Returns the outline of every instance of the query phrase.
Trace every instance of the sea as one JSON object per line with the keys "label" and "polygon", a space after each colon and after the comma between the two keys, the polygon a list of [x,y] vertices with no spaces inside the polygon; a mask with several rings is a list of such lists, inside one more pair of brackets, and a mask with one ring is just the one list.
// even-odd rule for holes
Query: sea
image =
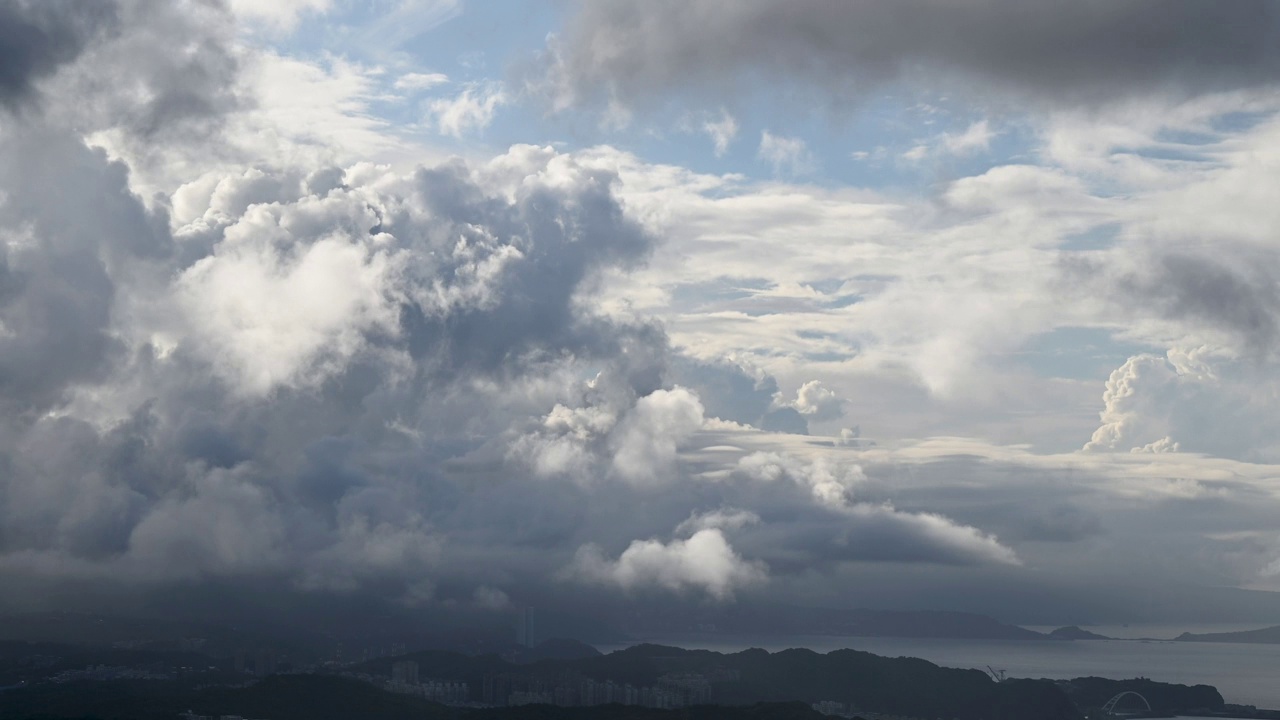
{"label": "sea", "polygon": [[822,653],[848,648],[891,657],[919,657],[945,667],[1003,670],[1007,677],[1062,679],[1091,676],[1119,679],[1143,677],[1158,681],[1185,684],[1207,684],[1216,687],[1228,703],[1280,710],[1280,645],[1183,642],[1145,638],[1172,638],[1184,631],[1200,633],[1249,629],[1256,626],[1219,626],[1177,629],[1153,626],[1087,627],[1098,634],[1135,639],[1072,641],[1025,641],[821,636],[756,636],[707,633],[647,638],[595,646],[604,653],[643,643],[648,643],[729,653],[755,647],[773,652],[790,648],[805,648]]}

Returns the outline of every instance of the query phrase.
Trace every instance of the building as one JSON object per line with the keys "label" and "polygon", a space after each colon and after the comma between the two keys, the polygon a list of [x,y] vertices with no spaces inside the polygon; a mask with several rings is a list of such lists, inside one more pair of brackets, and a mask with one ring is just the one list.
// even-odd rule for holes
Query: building
{"label": "building", "polygon": [[425,680],[421,686],[421,693],[424,698],[446,704],[456,704],[468,702],[470,698],[470,689],[467,683],[442,680]]}
{"label": "building", "polygon": [[510,675],[502,674],[485,677],[482,692],[482,699],[486,704],[499,706],[506,705],[509,697],[513,691],[513,681]]}
{"label": "building", "polygon": [[517,643],[527,648],[533,648],[536,642],[534,616],[534,609],[530,606],[526,606],[523,610],[518,620],[517,631]]}
{"label": "building", "polygon": [[698,673],[670,673],[658,679],[660,686],[672,691],[681,698],[682,705],[701,705],[710,704],[712,699],[712,689],[710,681],[703,675]]}
{"label": "building", "polygon": [[278,665],[277,657],[274,652],[265,649],[260,651],[256,654],[254,666],[254,674],[260,677],[265,677],[276,673]]}
{"label": "building", "polygon": [[509,706],[515,706],[537,704],[550,704],[552,699],[548,694],[544,693],[528,691],[520,691],[511,693],[506,704]]}
{"label": "building", "polygon": [[413,661],[398,661],[392,664],[392,682],[398,684],[411,685],[415,685],[419,683],[418,675],[419,667],[417,663]]}

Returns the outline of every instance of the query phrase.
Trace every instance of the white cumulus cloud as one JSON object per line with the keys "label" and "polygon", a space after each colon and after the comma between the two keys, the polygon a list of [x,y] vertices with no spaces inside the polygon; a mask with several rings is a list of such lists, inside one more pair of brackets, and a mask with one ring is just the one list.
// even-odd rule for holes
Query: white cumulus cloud
{"label": "white cumulus cloud", "polygon": [[718,528],[698,530],[689,539],[674,539],[667,544],[655,539],[633,541],[616,560],[607,559],[597,546],[589,545],[580,548],[565,575],[581,581],[615,586],[627,591],[654,587],[676,592],[700,591],[717,600],[731,600],[736,591],[766,582],[767,570],[762,564],[746,561],[735,552]]}

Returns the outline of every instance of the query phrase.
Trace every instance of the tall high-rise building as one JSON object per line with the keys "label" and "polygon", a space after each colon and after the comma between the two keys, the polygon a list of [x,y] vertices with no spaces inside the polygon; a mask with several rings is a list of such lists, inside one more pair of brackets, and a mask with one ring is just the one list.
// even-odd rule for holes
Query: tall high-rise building
{"label": "tall high-rise building", "polygon": [[278,659],[274,652],[268,649],[263,649],[258,651],[254,659],[254,674],[260,677],[266,677],[276,673],[278,664]]}
{"label": "tall high-rise building", "polygon": [[534,618],[534,608],[531,606],[526,606],[519,617],[517,629],[517,643],[527,648],[533,648],[536,642]]}

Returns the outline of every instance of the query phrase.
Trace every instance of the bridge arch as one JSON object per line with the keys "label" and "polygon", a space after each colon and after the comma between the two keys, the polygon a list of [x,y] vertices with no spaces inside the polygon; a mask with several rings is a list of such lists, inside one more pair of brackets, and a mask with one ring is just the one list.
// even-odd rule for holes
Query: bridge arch
{"label": "bridge arch", "polygon": [[1117,704],[1123,699],[1128,696],[1136,696],[1143,704],[1149,713],[1152,709],[1146,698],[1136,691],[1123,691],[1112,698],[1103,705],[1102,712],[1109,714],[1113,713]]}

